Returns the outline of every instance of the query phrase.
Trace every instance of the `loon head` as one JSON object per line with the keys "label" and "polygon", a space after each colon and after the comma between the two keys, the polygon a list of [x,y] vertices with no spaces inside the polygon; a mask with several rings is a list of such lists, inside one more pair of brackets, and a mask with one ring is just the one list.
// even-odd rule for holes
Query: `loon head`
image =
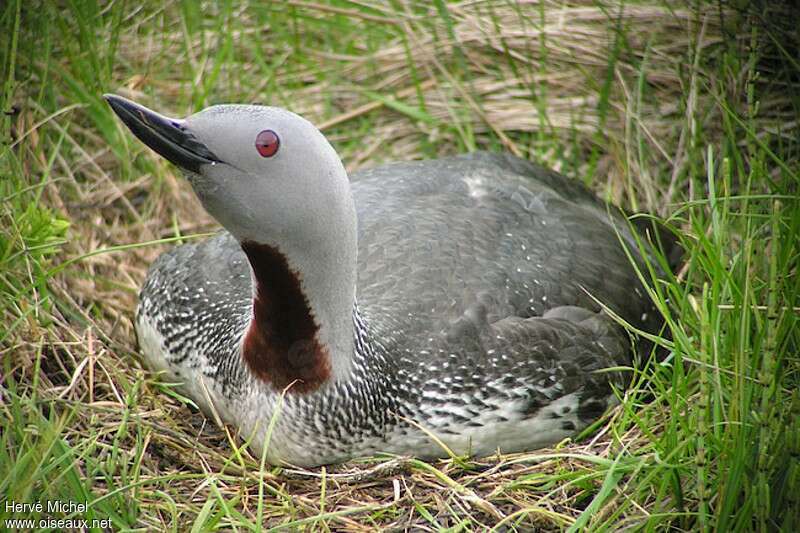
{"label": "loon head", "polygon": [[270,237],[282,246],[313,247],[323,241],[328,243],[343,226],[354,223],[355,215],[346,172],[337,153],[320,131],[305,118],[282,108],[254,105],[215,105],[183,119],[168,118],[117,95],[105,95],[107,100],[115,112],[141,141],[183,170],[207,211],[241,241],[260,241]]}
{"label": "loon head", "polygon": [[[357,240],[355,211],[346,171],[336,151],[318,129],[301,116],[281,108],[255,105],[216,105],[182,119],[170,118],[116,95],[104,95],[113,110],[141,141],[183,170],[204,208],[238,240],[250,260],[254,281],[254,324],[245,340],[245,358],[256,371],[263,366],[263,353],[278,346],[281,352],[290,352],[286,370],[271,362],[261,374],[281,386],[294,377],[308,383],[318,378],[303,375],[303,369],[328,367],[331,377],[348,373],[353,344],[352,313],[355,296]],[[293,314],[293,322],[276,334],[273,330],[286,313]],[[310,345],[319,348],[316,355],[301,347]],[[257,348],[257,333],[265,337]],[[275,376],[282,373],[289,377],[275,381]],[[247,352],[249,338],[253,354]]]}

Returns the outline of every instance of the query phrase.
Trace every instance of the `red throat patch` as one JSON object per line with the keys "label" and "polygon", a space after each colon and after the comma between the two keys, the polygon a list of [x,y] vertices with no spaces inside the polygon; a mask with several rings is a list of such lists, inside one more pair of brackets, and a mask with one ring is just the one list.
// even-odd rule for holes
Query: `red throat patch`
{"label": "red throat patch", "polygon": [[240,245],[247,256],[254,274],[256,287],[253,305],[253,318],[244,339],[243,348],[243,358],[248,367],[258,379],[281,390],[293,383],[290,392],[299,393],[313,392],[330,378],[330,354],[320,343],[318,337],[319,329],[301,285],[299,274],[290,268],[285,255],[274,247],[249,241],[242,241]]}

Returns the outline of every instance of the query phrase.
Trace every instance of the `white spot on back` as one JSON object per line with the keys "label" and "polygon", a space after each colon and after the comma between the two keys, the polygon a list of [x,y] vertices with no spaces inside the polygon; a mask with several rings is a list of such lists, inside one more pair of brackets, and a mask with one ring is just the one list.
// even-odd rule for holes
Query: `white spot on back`
{"label": "white spot on back", "polygon": [[475,198],[479,198],[485,196],[488,192],[483,177],[473,175],[462,178],[464,182],[467,186],[470,197]]}

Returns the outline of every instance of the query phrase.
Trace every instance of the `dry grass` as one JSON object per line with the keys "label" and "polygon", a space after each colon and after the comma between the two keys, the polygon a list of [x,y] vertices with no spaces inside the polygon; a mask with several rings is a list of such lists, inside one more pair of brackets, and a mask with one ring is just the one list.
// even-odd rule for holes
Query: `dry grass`
{"label": "dry grass", "polygon": [[[70,225],[68,236],[41,264],[62,270],[45,280],[29,258],[8,264],[4,277],[29,281],[30,291],[1,309],[8,333],[1,342],[5,390],[12,379],[16,396],[33,399],[46,419],[52,409],[69,415],[58,425],[61,437],[79,457],[72,463],[97,497],[110,494],[121,524],[145,529],[250,528],[262,512],[264,526],[319,530],[433,529],[561,529],[589,524],[628,528],[650,521],[651,527],[693,527],[703,496],[681,463],[674,470],[684,501],[641,481],[644,471],[665,458],[655,440],[635,424],[603,424],[590,440],[564,444],[556,449],[476,460],[455,459],[430,465],[406,458],[383,458],[316,470],[272,469],[262,473],[230,429],[220,429],[140,368],[132,322],[137,290],[151,261],[169,245],[148,242],[210,231],[216,227],[174,169],[140,146],[112,121],[98,97],[107,89],[177,116],[217,101],[260,101],[290,107],[322,126],[350,169],[477,148],[503,149],[541,161],[588,183],[617,204],[669,216],[684,202],[705,198],[699,130],[705,145],[720,146],[727,135],[721,96],[743,117],[748,114],[746,68],[710,69],[727,48],[742,48],[752,37],[739,14],[710,4],[653,3],[601,6],[594,2],[460,2],[446,5],[446,14],[414,2],[325,4],[292,1],[266,8],[207,6],[205,15],[190,6],[105,6],[91,31],[80,27],[81,12],[67,10],[59,23],[51,7],[43,9],[54,37],[87,31],[98,45],[59,43],[20,71],[31,74],[12,91],[18,114],[8,118],[20,172],[32,187],[41,181],[41,203]],[[773,144],[799,133],[790,98],[762,80],[764,91],[755,125]],[[639,417],[655,435],[669,423],[662,404],[639,405],[633,400],[608,418]],[[74,62],[92,63],[97,54],[101,73],[107,56],[114,64],[92,84],[79,78]],[[33,11],[24,8],[21,36],[34,40]],[[41,99],[39,93],[44,71],[58,90]],[[699,398],[696,386],[685,400],[687,406]],[[7,208],[3,223],[17,217]]]}

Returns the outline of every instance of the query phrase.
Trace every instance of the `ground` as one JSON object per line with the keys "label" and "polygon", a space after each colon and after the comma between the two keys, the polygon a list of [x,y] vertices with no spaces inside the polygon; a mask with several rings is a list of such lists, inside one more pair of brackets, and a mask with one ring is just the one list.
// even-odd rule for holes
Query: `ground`
{"label": "ground", "polygon": [[[7,519],[109,519],[109,529],[158,529],[459,530],[602,529],[788,531],[800,529],[800,398],[798,394],[800,205],[800,40],[794,8],[781,2],[468,2],[356,1],[256,3],[60,3],[11,0],[0,5],[0,137],[0,498],[21,506],[0,506],[1,529],[14,527]],[[250,455],[241,441],[141,368],[132,323],[138,289],[150,261],[171,245],[217,229],[175,169],[137,142],[117,121],[100,96],[117,93],[178,117],[218,102],[259,102],[289,107],[320,125],[351,170],[393,160],[427,158],[479,149],[510,151],[561,171],[631,212],[651,213],[665,219],[685,247],[685,266],[661,282],[642,272],[667,323],[666,333],[654,340],[671,354],[662,363],[645,362],[619,405],[585,434],[547,450],[475,460],[461,457],[435,463],[384,457],[313,470],[269,467]],[[46,502],[74,502],[50,513]]]}

